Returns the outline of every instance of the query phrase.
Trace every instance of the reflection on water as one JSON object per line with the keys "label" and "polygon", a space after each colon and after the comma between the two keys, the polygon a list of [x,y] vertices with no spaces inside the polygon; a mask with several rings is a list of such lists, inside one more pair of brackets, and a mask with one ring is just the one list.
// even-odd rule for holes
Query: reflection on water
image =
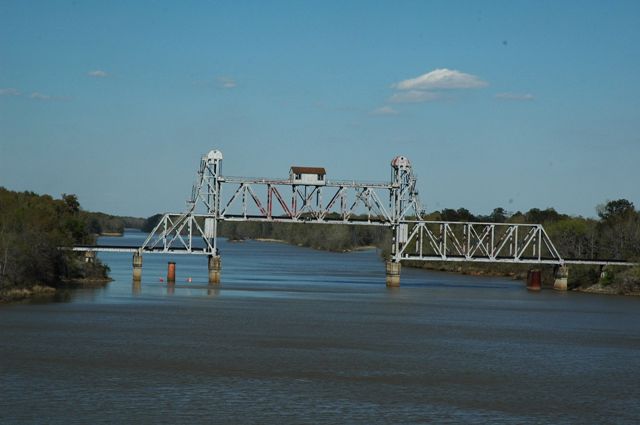
{"label": "reflection on water", "polygon": [[[522,423],[636,423],[640,413],[637,391],[640,380],[640,299],[543,291],[532,295],[522,282],[403,269],[401,289],[389,290],[384,285],[384,268],[375,251],[334,254],[273,243],[248,242],[232,244],[222,241],[222,284],[209,286],[206,257],[146,255],[141,282],[132,282],[131,256],[105,253],[99,256],[111,267],[113,280],[105,289],[73,291],[60,296],[64,302],[0,307],[0,387],[3,401],[0,423],[189,422],[214,423]],[[131,232],[124,238],[103,239],[105,243],[139,245],[146,235]],[[166,284],[166,261],[176,261],[176,284]]]}
{"label": "reflection on water", "polygon": [[220,289],[219,284],[209,284],[207,288],[207,296],[210,297],[217,297],[220,293]]}
{"label": "reflection on water", "polygon": [[132,294],[133,296],[137,296],[140,295],[142,287],[142,285],[140,281],[132,280]]}

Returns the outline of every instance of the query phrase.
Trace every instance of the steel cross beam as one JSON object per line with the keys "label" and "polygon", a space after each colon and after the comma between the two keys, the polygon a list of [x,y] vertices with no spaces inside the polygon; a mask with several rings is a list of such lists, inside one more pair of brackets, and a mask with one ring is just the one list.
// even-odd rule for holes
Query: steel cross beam
{"label": "steel cross beam", "polygon": [[565,263],[541,224],[486,223],[409,220],[405,220],[400,223],[401,228],[398,255],[400,260],[427,261],[462,261],[561,264]]}
{"label": "steel cross beam", "polygon": [[[338,223],[379,225],[391,226],[392,216],[382,199],[395,189],[390,184],[351,182],[327,182],[321,185],[305,185],[282,179],[244,179],[236,177],[228,178],[220,178],[222,186],[231,187],[231,195],[219,213],[219,219],[229,221],[260,221]],[[284,196],[287,191],[291,196]],[[361,213],[363,217],[355,217]],[[288,197],[291,202],[285,202]]]}

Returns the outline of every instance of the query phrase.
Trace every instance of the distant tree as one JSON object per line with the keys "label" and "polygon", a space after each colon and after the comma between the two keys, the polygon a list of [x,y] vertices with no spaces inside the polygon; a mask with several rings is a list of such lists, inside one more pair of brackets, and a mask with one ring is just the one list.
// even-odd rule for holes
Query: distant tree
{"label": "distant tree", "polygon": [[98,218],[94,216],[91,216],[88,221],[87,224],[87,229],[89,233],[98,235],[102,233],[102,227]]}
{"label": "distant tree", "polygon": [[80,208],[80,204],[76,195],[74,194],[67,194],[63,193],[61,196],[64,202],[68,209],[71,213],[75,213],[79,212]]}
{"label": "distant tree", "polygon": [[445,208],[440,211],[440,219],[444,221],[457,221],[458,219],[458,215],[456,211],[456,210],[449,208]]}
{"label": "distant tree", "polygon": [[508,216],[508,214],[504,208],[500,207],[494,209],[492,213],[490,214],[489,218],[491,222],[499,223],[503,223],[507,220]]}
{"label": "distant tree", "polygon": [[141,228],[142,232],[151,232],[160,221],[162,219],[163,215],[164,214],[156,214],[147,218]]}
{"label": "distant tree", "polygon": [[541,210],[537,208],[531,208],[525,215],[526,220],[528,223],[541,224],[559,221],[564,218],[568,218],[568,216],[560,214],[553,208],[548,208],[544,210]]}
{"label": "distant tree", "polygon": [[635,212],[634,204],[626,199],[617,199],[619,200],[610,201],[603,205],[599,205],[597,208],[597,212],[599,217],[604,220],[608,220],[618,218],[623,218],[634,212]]}
{"label": "distant tree", "polygon": [[449,208],[445,208],[439,212],[441,220],[446,221],[474,221],[475,217],[468,209],[464,208],[460,208],[456,210]]}
{"label": "distant tree", "polygon": [[468,209],[464,208],[460,208],[456,211],[458,218],[459,221],[474,221],[475,217]]}
{"label": "distant tree", "polygon": [[625,199],[619,199],[597,207],[598,213],[601,219],[598,227],[600,246],[600,256],[604,258],[627,259],[640,257],[640,214],[635,209],[633,203]]}
{"label": "distant tree", "polygon": [[519,211],[514,212],[509,218],[508,222],[513,223],[525,223],[526,221],[526,216],[521,212]]}

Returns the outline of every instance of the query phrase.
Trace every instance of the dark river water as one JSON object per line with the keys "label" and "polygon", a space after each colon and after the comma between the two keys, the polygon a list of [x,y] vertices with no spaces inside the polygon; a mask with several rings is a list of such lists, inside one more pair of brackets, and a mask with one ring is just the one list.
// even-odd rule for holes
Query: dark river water
{"label": "dark river water", "polygon": [[[222,243],[222,285],[208,287],[206,257],[145,255],[141,286],[131,284],[131,254],[100,254],[100,258],[110,265],[113,281],[104,289],[72,291],[62,302],[0,306],[0,423],[200,423],[241,424],[430,423],[601,424],[640,423],[640,298],[553,292],[528,293],[522,282],[499,278],[470,277],[403,268],[401,289],[386,289],[383,264],[374,250],[337,254],[267,242]],[[139,245],[144,235],[131,232],[123,238],[102,238],[103,243]],[[177,283],[170,286],[162,282],[169,260],[177,262]]]}

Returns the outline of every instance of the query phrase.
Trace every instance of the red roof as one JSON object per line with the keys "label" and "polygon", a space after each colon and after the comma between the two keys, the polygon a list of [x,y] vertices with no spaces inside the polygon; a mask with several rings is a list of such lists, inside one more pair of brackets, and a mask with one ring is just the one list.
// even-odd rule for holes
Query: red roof
{"label": "red roof", "polygon": [[325,175],[326,173],[325,168],[321,167],[309,167],[293,166],[292,165],[291,170],[294,174],[314,174]]}

